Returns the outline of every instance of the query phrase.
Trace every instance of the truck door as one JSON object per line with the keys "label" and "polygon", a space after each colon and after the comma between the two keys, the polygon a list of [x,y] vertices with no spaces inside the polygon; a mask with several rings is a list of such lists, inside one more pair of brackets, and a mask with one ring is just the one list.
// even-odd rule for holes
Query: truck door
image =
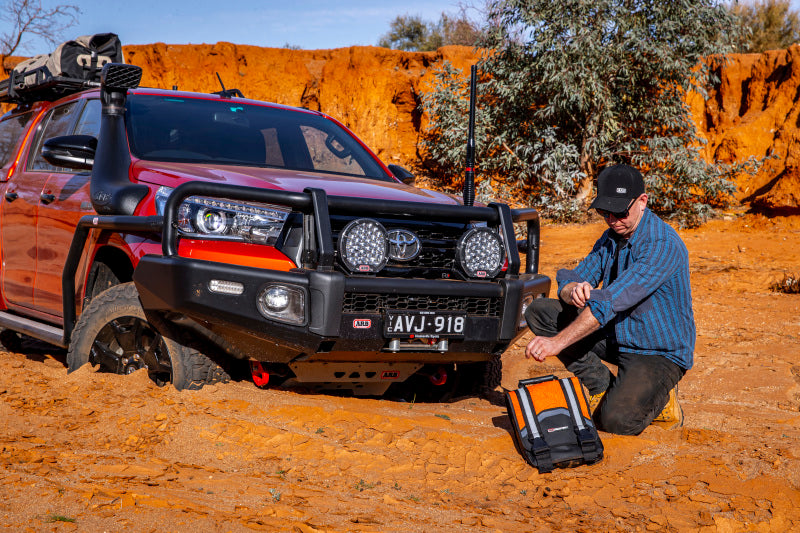
{"label": "truck door", "polygon": [[[35,113],[32,110],[4,118],[0,123],[0,183],[0,193],[4,194],[0,201],[0,227],[2,227],[3,218],[7,218],[11,203],[17,199],[16,184],[7,181],[15,171],[22,158],[19,152],[25,148],[21,145],[30,124],[29,124]],[[14,235],[4,235],[0,229],[0,255],[5,263],[6,257],[11,250],[19,248],[20,243],[15,241]],[[0,280],[5,277],[7,269],[4,264],[0,269]],[[2,237],[10,238],[8,242],[2,243]],[[0,307],[5,308],[4,302]]]}
{"label": "truck door", "polygon": [[[62,272],[77,223],[82,216],[94,212],[90,199],[89,183],[90,173],[52,167],[38,154],[36,166],[47,165],[52,170],[42,191],[38,212],[36,243],[37,272],[33,297],[35,306],[38,310],[61,317],[63,313],[62,292]],[[71,112],[78,117],[68,133],[98,136],[101,113],[101,105],[98,99],[80,101]],[[44,140],[54,137],[56,133],[45,132]]]}
{"label": "truck door", "polygon": [[[37,272],[37,221],[40,205],[46,200],[43,196],[45,186],[54,168],[41,158],[41,147],[44,139],[69,133],[75,120],[76,101],[51,109],[39,124],[24,168],[17,171],[6,188],[6,202],[3,207],[2,241],[3,249],[3,292],[9,304],[34,309],[34,290]],[[7,201],[11,197],[14,201]]]}

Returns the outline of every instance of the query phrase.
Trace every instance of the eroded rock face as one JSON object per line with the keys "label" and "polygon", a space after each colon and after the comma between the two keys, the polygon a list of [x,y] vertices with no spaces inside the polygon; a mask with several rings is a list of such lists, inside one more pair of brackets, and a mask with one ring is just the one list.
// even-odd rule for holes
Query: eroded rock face
{"label": "eroded rock face", "polygon": [[695,97],[690,101],[699,132],[707,139],[706,156],[709,160],[741,161],[751,156],[759,158],[773,155],[755,177],[740,179],[738,198],[755,208],[800,215],[800,77],[800,46],[794,45],[786,50],[769,51],[763,54],[744,54],[728,56],[725,61],[717,61],[716,71],[721,81],[718,87],[711,91],[707,100]]}
{"label": "eroded rock face", "polygon": [[[350,128],[387,164],[396,163],[412,170],[419,170],[418,144],[427,118],[419,111],[420,94],[431,86],[434,69],[447,60],[467,75],[468,68],[479,56],[469,47],[444,47],[435,52],[405,52],[376,47],[354,47],[326,50],[293,50],[221,43],[210,45],[130,45],[124,47],[126,61],[144,68],[143,86],[206,92],[221,90],[218,74],[226,88],[239,88],[247,97],[325,112]],[[757,209],[777,213],[800,214],[800,45],[759,54],[732,55],[715,67],[722,82],[710,92],[707,100],[692,94],[688,100],[701,137],[708,141],[703,153],[707,159],[728,162],[773,155],[755,177],[740,177],[738,199]],[[6,58],[4,67],[9,68],[22,58]]]}
{"label": "eroded rock face", "polygon": [[224,42],[211,45],[134,45],[124,47],[126,61],[144,67],[142,85],[163,88],[177,87],[182,90],[209,92],[220,90],[219,75],[226,88],[239,88],[246,97],[322,111],[340,121],[353,131],[387,164],[400,164],[410,169],[416,166],[419,135],[424,120],[419,109],[420,93],[433,78],[433,69],[446,61],[466,71],[478,58],[470,47],[446,46],[435,52],[413,53],[374,47],[354,47],[326,50],[292,50],[239,45]]}

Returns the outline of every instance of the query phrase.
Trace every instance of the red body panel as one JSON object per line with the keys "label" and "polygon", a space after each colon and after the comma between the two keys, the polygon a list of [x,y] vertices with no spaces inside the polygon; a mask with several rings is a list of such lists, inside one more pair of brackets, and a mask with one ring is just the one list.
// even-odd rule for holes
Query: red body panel
{"label": "red body panel", "polygon": [[[3,202],[0,211],[0,252],[3,262],[0,278],[0,308],[7,307],[54,322],[60,321],[62,310],[62,272],[77,222],[83,215],[94,214],[89,193],[89,172],[38,171],[30,166],[33,158],[31,146],[36,143],[48,110],[69,102],[99,97],[98,91],[91,90],[56,101],[35,104],[36,117],[31,120],[14,157],[0,175],[0,193],[15,193],[16,200]],[[386,174],[386,180],[329,173],[246,166],[158,162],[133,159],[129,172],[131,181],[151,185],[150,192],[138,205],[136,216],[155,215],[154,195],[159,186],[175,187],[189,181],[204,181],[299,192],[310,187],[323,189],[330,195],[445,204],[459,204],[455,198],[442,193],[414,188],[396,180],[381,161],[357,137],[338,121],[316,112],[261,102],[244,100],[247,104],[289,109],[299,113],[309,113],[325,117],[340,126],[367,151]],[[180,256],[230,264],[285,271],[296,266],[292,260],[272,247],[251,244],[214,241],[182,240],[179,246]],[[123,252],[135,268],[142,255],[161,253],[161,244],[134,236],[106,236],[99,242],[96,232],[90,235],[76,278],[81,294],[92,262],[101,248],[111,246]],[[139,88],[134,93],[217,100],[219,96]]]}
{"label": "red body panel", "polygon": [[132,175],[135,181],[175,187],[183,183],[196,180],[299,192],[308,187],[321,188],[331,195],[446,204],[455,204],[460,203],[448,194],[416,188],[397,182],[381,181],[375,179],[281,169],[187,163],[152,162],[139,160],[132,164]]}
{"label": "red body panel", "polygon": [[200,240],[181,240],[178,247],[179,255],[183,257],[272,270],[286,271],[296,267],[295,263],[284,254],[272,247],[255,244],[234,242]]}

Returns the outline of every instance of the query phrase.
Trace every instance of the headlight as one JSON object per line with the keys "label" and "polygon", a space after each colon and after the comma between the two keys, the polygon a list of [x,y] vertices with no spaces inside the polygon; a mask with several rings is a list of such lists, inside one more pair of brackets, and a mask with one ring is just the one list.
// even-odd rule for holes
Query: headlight
{"label": "headlight", "polygon": [[497,275],[503,266],[505,259],[504,243],[496,232],[487,227],[476,227],[464,234],[457,245],[458,259],[464,271],[469,277],[478,278],[492,278]]}
{"label": "headlight", "polygon": [[356,219],[347,224],[339,236],[338,245],[339,256],[346,268],[352,272],[376,272],[381,270],[387,262],[388,242],[387,233],[384,227],[374,219]]}
{"label": "headlight", "polygon": [[[263,244],[274,244],[290,211],[280,207],[267,204],[246,203],[202,197],[189,197],[180,205],[178,213],[178,229],[184,236],[204,238],[211,236],[215,238]],[[159,215],[163,215],[166,202],[172,189],[168,187],[160,187],[155,196],[156,209]]]}

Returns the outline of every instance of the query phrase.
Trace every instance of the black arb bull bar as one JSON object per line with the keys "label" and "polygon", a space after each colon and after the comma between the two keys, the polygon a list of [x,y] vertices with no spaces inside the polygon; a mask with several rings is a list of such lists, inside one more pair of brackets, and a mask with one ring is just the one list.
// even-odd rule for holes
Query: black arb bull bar
{"label": "black arb bull bar", "polygon": [[[502,350],[520,334],[519,312],[524,294],[545,295],[549,292],[550,279],[538,273],[539,219],[535,209],[512,210],[505,203],[479,207],[329,196],[322,189],[307,189],[301,193],[192,181],[176,188],[167,200],[162,228],[162,256],[148,255],[141,259],[134,273],[134,279],[144,308],[151,311],[176,312],[188,316],[256,358],[267,348],[271,362],[288,362],[299,355],[335,350],[380,352],[386,340],[379,332],[366,339],[363,333],[349,340],[342,326],[342,302],[345,293],[381,293],[391,295],[407,294],[497,298],[502,301],[502,314],[491,324],[478,322],[463,342],[452,345],[452,350],[471,361],[478,352],[485,357]],[[499,229],[503,236],[508,263],[505,277],[494,281],[464,281],[348,276],[334,270],[334,244],[329,213],[342,215],[401,216],[456,222],[481,221]],[[194,195],[288,206],[303,215],[304,234],[303,267],[283,272],[178,257],[177,212],[183,200]],[[255,294],[268,283],[282,283],[300,287],[306,294],[306,317],[304,324],[292,325],[266,319],[255,309]],[[161,217],[140,217],[141,227],[135,228],[134,216],[86,216],[81,221],[85,239],[89,229],[96,228],[127,233],[153,234]],[[68,295],[74,295],[74,269],[70,277],[65,266],[65,337],[67,341],[74,324],[75,311],[74,298],[68,303]],[[211,279],[234,280],[245,285],[244,293],[237,298],[210,292],[207,287]],[[521,274],[513,222],[527,223],[526,272]]]}

